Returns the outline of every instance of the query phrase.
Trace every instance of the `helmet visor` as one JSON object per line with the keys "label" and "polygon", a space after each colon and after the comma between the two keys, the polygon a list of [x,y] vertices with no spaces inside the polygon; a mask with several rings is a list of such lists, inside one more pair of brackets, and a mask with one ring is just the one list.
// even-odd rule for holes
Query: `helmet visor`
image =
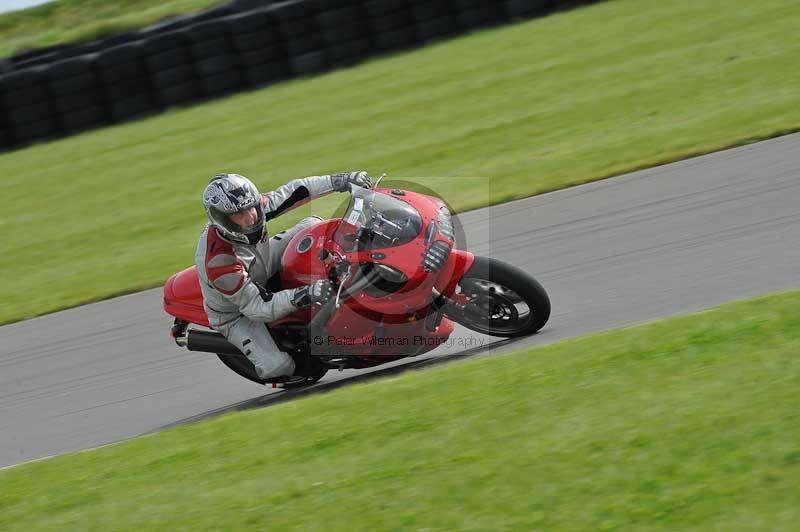
{"label": "helmet visor", "polygon": [[222,228],[231,236],[238,240],[245,241],[253,240],[247,235],[256,235],[260,238],[264,225],[265,218],[263,208],[259,202],[255,205],[232,213],[228,213],[212,208],[208,209],[210,217],[214,223]]}

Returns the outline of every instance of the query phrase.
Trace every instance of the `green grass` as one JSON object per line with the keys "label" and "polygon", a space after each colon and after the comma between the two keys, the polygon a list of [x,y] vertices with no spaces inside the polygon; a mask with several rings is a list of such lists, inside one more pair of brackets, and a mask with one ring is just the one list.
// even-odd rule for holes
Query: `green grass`
{"label": "green grass", "polygon": [[0,58],[30,49],[70,42],[85,42],[126,31],[138,29],[171,16],[189,13],[220,3],[220,0],[59,0],[38,6],[0,15]]}
{"label": "green grass", "polygon": [[0,528],[6,532],[40,530],[285,530],[599,530],[623,528],[641,530],[797,530],[800,507],[800,291],[728,304],[702,313],[571,340],[503,356],[485,358],[347,388],[265,409],[238,413],[84,453],[63,456],[0,471]]}
{"label": "green grass", "polygon": [[[704,1],[616,0],[484,32],[311,79],[298,80],[148,119],[0,155],[0,184],[3,190],[0,251],[0,324],[93,300],[161,284],[171,272],[189,265],[203,221],[200,193],[211,174],[233,170],[252,177],[264,190],[298,176],[362,168],[395,176],[444,176],[451,179],[420,179],[461,210],[549,191],[696,154],[765,138],[800,127],[800,32],[800,3],[784,0],[712,0]],[[310,212],[280,218],[272,231]],[[317,209],[328,213],[330,202]]]}

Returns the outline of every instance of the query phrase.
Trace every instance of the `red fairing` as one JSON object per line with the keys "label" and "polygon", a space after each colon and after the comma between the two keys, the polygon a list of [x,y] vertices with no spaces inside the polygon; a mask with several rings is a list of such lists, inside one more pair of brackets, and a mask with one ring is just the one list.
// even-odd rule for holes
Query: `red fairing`
{"label": "red fairing", "polygon": [[450,296],[454,293],[455,287],[472,265],[474,261],[474,255],[466,251],[457,249],[452,251],[438,278],[435,286],[440,293]]}
{"label": "red fairing", "polygon": [[171,276],[167,281],[164,288],[164,310],[169,314],[185,321],[209,327],[208,318],[204,310],[198,274],[195,266],[191,266]]}

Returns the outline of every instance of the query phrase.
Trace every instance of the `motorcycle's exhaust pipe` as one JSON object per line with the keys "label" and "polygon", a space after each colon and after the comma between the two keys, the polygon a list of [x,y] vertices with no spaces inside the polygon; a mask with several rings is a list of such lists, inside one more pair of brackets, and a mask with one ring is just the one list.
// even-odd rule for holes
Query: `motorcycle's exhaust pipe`
{"label": "motorcycle's exhaust pipe", "polygon": [[182,344],[190,351],[208,352],[218,354],[243,355],[239,349],[225,339],[223,335],[218,332],[188,329],[186,336],[182,337],[178,345]]}

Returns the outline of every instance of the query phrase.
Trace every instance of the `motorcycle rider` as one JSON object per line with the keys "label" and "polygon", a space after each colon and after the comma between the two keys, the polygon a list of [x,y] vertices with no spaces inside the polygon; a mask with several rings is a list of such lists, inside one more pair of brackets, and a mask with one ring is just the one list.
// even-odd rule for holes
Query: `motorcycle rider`
{"label": "motorcycle rider", "polygon": [[302,308],[327,301],[333,294],[331,283],[326,279],[294,289],[280,289],[278,272],[286,245],[297,232],[322,220],[314,216],[305,218],[292,228],[268,238],[266,222],[313,199],[334,191],[349,192],[351,184],[368,189],[373,184],[365,170],[295,179],[262,196],[250,180],[238,174],[219,174],[214,176],[204,190],[203,201],[208,220],[199,240],[195,257],[206,312],[211,326],[222,334],[252,362],[259,377],[265,379],[295,375],[295,362],[290,355],[280,350],[265,324],[282,318]]}

